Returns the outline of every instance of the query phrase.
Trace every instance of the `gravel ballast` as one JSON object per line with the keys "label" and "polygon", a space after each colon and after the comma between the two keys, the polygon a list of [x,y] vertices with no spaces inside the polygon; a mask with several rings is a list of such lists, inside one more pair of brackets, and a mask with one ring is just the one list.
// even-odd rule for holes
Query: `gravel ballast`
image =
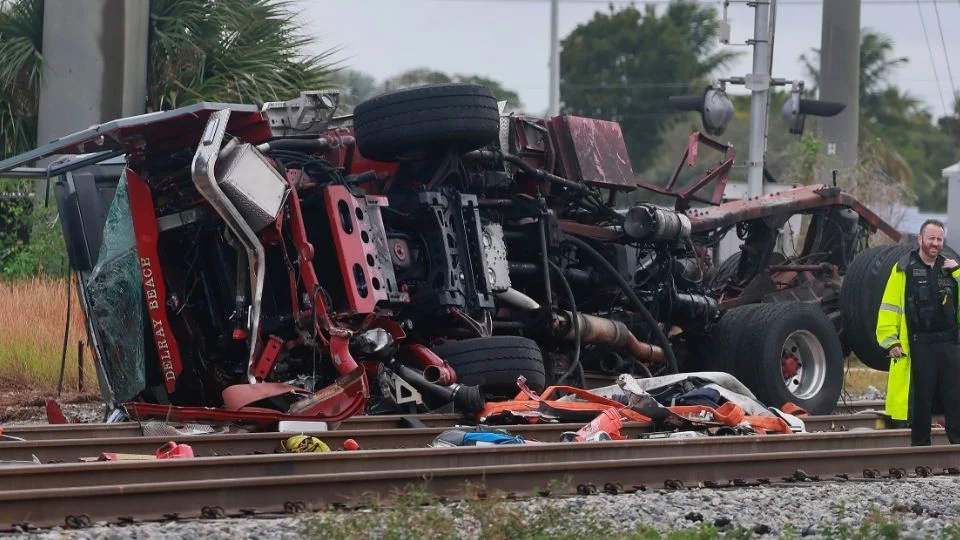
{"label": "gravel ballast", "polygon": [[[710,526],[724,533],[749,531],[753,537],[888,537],[911,538],[939,537],[947,531],[956,535],[960,503],[956,495],[960,489],[960,477],[947,476],[931,478],[894,480],[851,480],[719,489],[699,488],[676,490],[649,489],[629,494],[612,495],[602,494],[508,502],[527,516],[543,515],[548,507],[562,509],[564,531],[558,531],[560,535],[589,533],[599,523],[609,523],[614,534],[623,535],[650,526],[662,531]],[[304,514],[309,517],[238,519],[174,522],[94,527],[81,530],[57,529],[13,536],[17,538],[54,539],[133,538],[137,539],[172,538],[244,539],[251,538],[301,538],[305,519],[317,520],[325,514]],[[461,520],[457,528],[464,539],[481,536],[475,524]],[[356,535],[375,537],[384,532],[372,528],[366,531],[353,530]],[[447,504],[443,510],[455,516],[459,504]],[[334,516],[342,518],[350,513],[340,512]]]}

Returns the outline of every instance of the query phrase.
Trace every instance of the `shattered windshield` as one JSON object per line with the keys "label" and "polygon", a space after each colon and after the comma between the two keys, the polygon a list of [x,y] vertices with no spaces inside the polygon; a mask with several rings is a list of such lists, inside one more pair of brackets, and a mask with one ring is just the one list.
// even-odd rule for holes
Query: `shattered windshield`
{"label": "shattered windshield", "polygon": [[112,203],[107,216],[103,234],[103,243],[96,263],[87,282],[89,297],[90,311],[96,321],[104,354],[102,361],[103,369],[117,400],[121,401],[131,399],[145,387],[144,348],[142,303],[142,288],[139,274],[138,257],[127,189],[126,171],[121,177]]}

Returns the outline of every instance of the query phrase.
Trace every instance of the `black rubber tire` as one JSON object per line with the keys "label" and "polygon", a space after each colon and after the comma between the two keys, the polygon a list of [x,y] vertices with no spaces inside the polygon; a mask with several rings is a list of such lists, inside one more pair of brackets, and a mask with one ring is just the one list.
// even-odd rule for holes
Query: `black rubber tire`
{"label": "black rubber tire", "polygon": [[538,392],[544,390],[546,381],[543,357],[539,345],[531,339],[515,336],[493,336],[484,338],[476,338],[449,342],[433,347],[432,351],[445,360],[453,367],[457,375],[457,382],[468,386],[478,385],[487,397],[511,399],[520,392],[516,379],[521,375],[525,377],[527,386]]}
{"label": "black rubber tire", "polygon": [[[834,410],[842,390],[844,374],[844,355],[839,336],[832,323],[817,305],[800,302],[780,302],[756,305],[747,320],[743,321],[745,334],[740,346],[738,377],[765,405],[780,408],[787,402],[792,402],[812,414],[828,414]],[[809,396],[801,398],[792,392],[783,380],[782,365],[782,351],[787,338],[796,331],[804,331],[809,341],[820,346],[823,353],[822,380],[812,385]],[[813,361],[808,359],[808,365],[804,367],[809,375]]]}
{"label": "black rubber tire", "polygon": [[709,338],[712,345],[709,357],[705,358],[703,364],[709,371],[719,371],[731,374],[740,379],[741,371],[739,364],[739,358],[743,349],[741,344],[749,328],[746,322],[760,306],[759,304],[752,304],[733,308],[725,312]]}
{"label": "black rubber tire", "polygon": [[844,341],[856,357],[867,366],[875,370],[888,371],[890,361],[885,350],[880,347],[876,340],[876,326],[879,308],[886,283],[893,264],[914,247],[904,244],[871,247],[859,253],[853,260],[843,279],[840,295],[840,302]]}
{"label": "black rubber tire", "polygon": [[474,84],[440,84],[414,87],[380,95],[358,104],[353,113],[356,141],[359,153],[368,159],[387,162],[420,159],[452,149],[459,152],[467,152],[495,142],[499,132],[499,111],[496,98],[489,88]]}

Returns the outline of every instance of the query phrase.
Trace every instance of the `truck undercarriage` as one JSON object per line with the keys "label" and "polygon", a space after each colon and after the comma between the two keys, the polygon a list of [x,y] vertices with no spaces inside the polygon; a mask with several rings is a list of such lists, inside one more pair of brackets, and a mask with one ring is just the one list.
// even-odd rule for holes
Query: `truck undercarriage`
{"label": "truck undercarriage", "polygon": [[[693,371],[720,371],[734,374],[767,405],[792,403],[812,413],[831,411],[841,390],[844,360],[854,342],[865,348],[864,324],[848,329],[841,308],[843,276],[877,230],[898,242],[898,232],[848,194],[826,185],[803,186],[751,199],[723,202],[723,193],[735,157],[733,148],[695,132],[673,178],[662,185],[637,181],[617,123],[566,115],[547,119],[502,113],[494,95],[481,85],[450,84],[421,87],[381,95],[359,105],[351,116],[335,116],[336,93],[304,93],[296,100],[257,107],[207,103],[102,124],[0,163],[3,172],[52,154],[71,155],[49,166],[72,267],[76,272],[105,402],[131,416],[266,421],[284,417],[335,421],[356,414],[441,411],[479,412],[486,403],[559,384],[585,388],[607,384],[623,374],[645,377]],[[702,177],[679,187],[680,171],[695,164],[702,145],[721,153],[721,160]],[[731,257],[718,261],[721,239],[735,233],[742,246]],[[782,230],[800,223],[799,245],[784,251]],[[653,204],[652,197],[669,198],[674,205]]]}

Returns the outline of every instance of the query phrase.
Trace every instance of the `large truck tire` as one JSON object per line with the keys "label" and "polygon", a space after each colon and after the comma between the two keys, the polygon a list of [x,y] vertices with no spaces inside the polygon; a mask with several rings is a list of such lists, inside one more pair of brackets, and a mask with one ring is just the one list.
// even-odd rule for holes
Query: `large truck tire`
{"label": "large truck tire", "polygon": [[843,368],[844,356],[840,339],[833,324],[817,305],[800,302],[780,302],[755,305],[743,322],[745,333],[739,347],[737,376],[766,406],[781,407],[790,401],[812,414],[828,414],[834,410],[842,390],[844,374]]}
{"label": "large truck tire", "polygon": [[761,306],[757,304],[749,304],[733,308],[725,312],[710,336],[710,350],[704,362],[706,370],[723,372],[733,375],[739,379],[741,378],[740,358],[743,352],[742,344],[747,334],[753,330],[748,327],[746,323],[752,316],[753,312]]}
{"label": "large truck tire", "polygon": [[519,376],[525,377],[527,386],[538,392],[544,390],[546,381],[543,357],[539,345],[531,339],[515,336],[492,336],[449,342],[433,347],[432,351],[451,365],[457,374],[457,382],[469,386],[478,385],[483,393],[489,398],[512,398],[520,392],[517,382]]}
{"label": "large truck tire", "polygon": [[482,85],[457,83],[420,86],[383,94],[362,102],[355,107],[353,117],[357,146],[361,155],[368,159],[387,162],[421,159],[434,155],[441,155],[449,150],[467,152],[495,142],[499,133],[499,111],[496,98],[490,89]]}
{"label": "large truck tire", "polygon": [[885,350],[878,345],[876,338],[876,327],[879,308],[886,283],[893,265],[914,246],[903,244],[870,247],[858,254],[853,260],[843,279],[840,296],[840,302],[844,339],[848,347],[859,360],[872,369],[888,371],[890,360]]}

